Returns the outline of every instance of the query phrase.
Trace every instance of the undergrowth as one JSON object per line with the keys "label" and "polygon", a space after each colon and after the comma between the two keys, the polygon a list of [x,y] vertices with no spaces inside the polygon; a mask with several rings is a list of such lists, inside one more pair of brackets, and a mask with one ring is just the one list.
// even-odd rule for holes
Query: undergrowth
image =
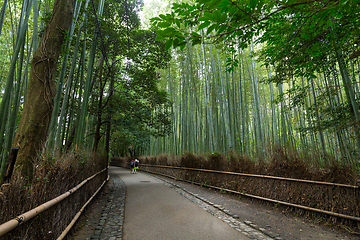
{"label": "undergrowth", "polygon": [[[73,151],[63,156],[59,159],[55,161],[55,157],[42,156],[38,162],[34,163],[34,179],[32,183],[27,183],[16,171],[13,175],[9,183],[2,185],[0,189],[0,224],[8,221],[38,206],[63,194],[80,183],[85,179],[100,171],[106,167],[106,157],[94,156],[86,152],[80,151]],[[20,225],[0,238],[1,239],[32,239],[36,240],[41,239],[56,239],[71,221],[74,216],[88,199],[96,190],[107,177],[107,170],[97,176],[74,193],[61,202],[32,219]]]}
{"label": "undergrowth", "polygon": [[[142,164],[160,165],[164,165],[213,170],[265,175],[301,179],[347,184],[356,184],[360,174],[356,166],[350,166],[334,160],[331,156],[315,156],[319,158],[326,158],[323,165],[315,164],[309,158],[315,155],[300,154],[294,150],[288,149],[286,151],[280,147],[276,147],[268,151],[266,160],[260,158],[254,159],[245,154],[231,153],[227,157],[219,152],[215,152],[207,155],[187,152],[180,156],[169,156],[165,154],[154,156],[142,156],[138,158]],[[132,158],[124,157],[126,158],[112,158],[112,161],[117,161],[119,166],[127,166]]]}

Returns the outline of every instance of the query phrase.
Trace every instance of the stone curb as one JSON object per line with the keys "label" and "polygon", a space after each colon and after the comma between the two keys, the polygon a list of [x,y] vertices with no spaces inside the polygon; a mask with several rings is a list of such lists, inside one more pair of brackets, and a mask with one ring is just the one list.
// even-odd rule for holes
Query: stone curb
{"label": "stone curb", "polygon": [[125,205],[125,201],[126,187],[122,180],[110,173],[113,183],[109,184],[110,193],[105,207],[102,212],[98,225],[95,229],[94,233],[90,239],[95,240],[122,240],[123,234],[123,228]]}

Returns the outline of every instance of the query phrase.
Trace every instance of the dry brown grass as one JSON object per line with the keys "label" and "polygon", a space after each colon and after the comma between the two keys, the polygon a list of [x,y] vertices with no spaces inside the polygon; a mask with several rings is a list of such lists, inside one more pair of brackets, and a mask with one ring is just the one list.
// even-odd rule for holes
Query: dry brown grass
{"label": "dry brown grass", "polygon": [[[43,157],[40,162],[36,163],[34,173],[34,181],[30,184],[25,181],[19,174],[15,173],[8,185],[1,186],[0,191],[2,193],[0,199],[0,224],[10,220],[64,193],[79,184],[80,182],[106,167],[106,158],[98,156],[92,156],[84,152],[78,151],[67,154],[55,162],[53,158]],[[96,190],[107,177],[107,172],[105,171],[93,179],[90,184],[86,184],[77,191],[61,202],[32,219],[20,225],[0,238],[1,239],[32,239],[37,240],[56,239],[87,200]]]}

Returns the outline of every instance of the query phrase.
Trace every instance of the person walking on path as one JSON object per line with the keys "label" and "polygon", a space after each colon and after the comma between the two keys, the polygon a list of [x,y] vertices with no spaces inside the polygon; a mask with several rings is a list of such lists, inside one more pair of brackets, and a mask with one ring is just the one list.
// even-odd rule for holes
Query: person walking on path
{"label": "person walking on path", "polygon": [[130,163],[130,173],[134,174],[135,162],[135,161],[133,158]]}
{"label": "person walking on path", "polygon": [[139,160],[137,159],[135,159],[134,171],[135,175],[138,168],[139,170],[139,165],[138,167],[139,163]]}

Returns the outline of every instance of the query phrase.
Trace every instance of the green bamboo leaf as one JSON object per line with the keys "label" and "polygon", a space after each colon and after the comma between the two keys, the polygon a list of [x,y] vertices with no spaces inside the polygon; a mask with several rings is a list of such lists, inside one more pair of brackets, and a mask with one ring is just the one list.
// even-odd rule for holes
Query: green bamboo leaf
{"label": "green bamboo leaf", "polygon": [[196,38],[201,38],[201,35],[196,32],[192,32],[191,35]]}
{"label": "green bamboo leaf", "polygon": [[172,39],[168,39],[165,45],[165,49],[168,50],[169,50],[173,43],[173,40]]}
{"label": "green bamboo leaf", "polygon": [[162,36],[160,36],[158,35],[155,39],[155,41],[160,41],[166,39]]}
{"label": "green bamboo leaf", "polygon": [[227,29],[227,25],[222,25],[218,31],[217,34],[221,34],[223,32]]}
{"label": "green bamboo leaf", "polygon": [[219,26],[218,24],[214,24],[212,25],[208,28],[206,33],[207,35],[212,32],[215,28]]}
{"label": "green bamboo leaf", "polygon": [[158,17],[153,17],[155,18],[151,18],[150,21],[151,22],[158,21],[162,21],[162,19]]}
{"label": "green bamboo leaf", "polygon": [[225,22],[227,19],[227,13],[223,13],[221,16],[221,22]]}
{"label": "green bamboo leaf", "polygon": [[212,1],[208,4],[208,8],[211,9],[216,7],[219,3],[219,1],[218,0],[214,0]]}
{"label": "green bamboo leaf", "polygon": [[223,0],[219,6],[219,8],[226,7],[230,6],[231,4],[232,3],[228,0]]}
{"label": "green bamboo leaf", "polygon": [[181,35],[180,37],[179,35],[177,39],[179,40],[179,43],[181,43],[185,41],[185,38]]}
{"label": "green bamboo leaf", "polygon": [[168,20],[167,16],[163,14],[161,14],[158,16],[164,20]]}
{"label": "green bamboo leaf", "polygon": [[172,45],[175,49],[179,44],[179,39],[174,39]]}
{"label": "green bamboo leaf", "polygon": [[175,28],[171,27],[167,28],[162,32],[162,35],[169,35],[175,31]]}
{"label": "green bamboo leaf", "polygon": [[182,27],[181,26],[181,23],[179,19],[175,19],[175,22],[178,28]]}
{"label": "green bamboo leaf", "polygon": [[192,42],[192,46],[196,45],[201,44],[201,39],[197,39],[193,38]]}
{"label": "green bamboo leaf", "polygon": [[214,11],[214,16],[215,20],[219,21],[220,22],[222,21],[221,12],[219,10],[215,10],[217,11]]}
{"label": "green bamboo leaf", "polygon": [[209,26],[211,24],[209,23],[211,22],[207,21],[201,24],[200,25],[198,28],[198,30],[204,29],[204,28]]}
{"label": "green bamboo leaf", "polygon": [[197,20],[200,21],[205,21],[209,20],[209,19],[205,17],[201,17]]}
{"label": "green bamboo leaf", "polygon": [[208,12],[206,12],[205,11],[204,16],[207,20],[215,20],[214,15]]}
{"label": "green bamboo leaf", "polygon": [[249,5],[249,6],[251,9],[255,9],[255,8],[257,4],[257,1],[259,0],[250,0]]}
{"label": "green bamboo leaf", "polygon": [[158,27],[162,28],[166,28],[170,26],[170,24],[166,22],[159,22],[158,25]]}
{"label": "green bamboo leaf", "polygon": [[183,42],[179,44],[180,50],[183,50],[186,46],[187,42]]}

